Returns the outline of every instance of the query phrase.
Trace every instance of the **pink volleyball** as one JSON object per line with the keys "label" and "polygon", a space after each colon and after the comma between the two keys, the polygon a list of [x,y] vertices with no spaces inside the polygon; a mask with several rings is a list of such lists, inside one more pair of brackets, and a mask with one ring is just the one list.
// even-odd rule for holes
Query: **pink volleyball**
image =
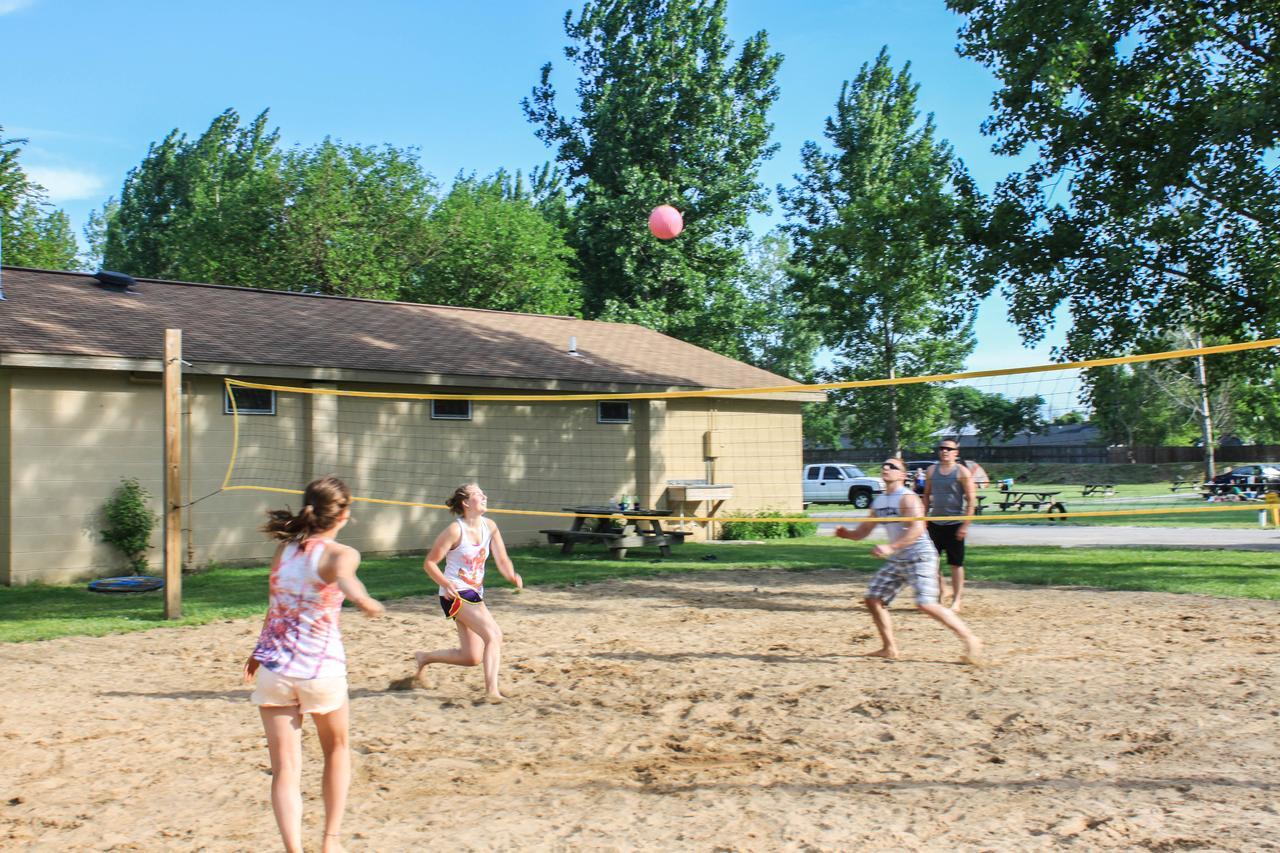
{"label": "pink volleyball", "polygon": [[656,207],[651,211],[648,222],[651,232],[660,239],[665,240],[673,239],[682,232],[684,225],[681,213],[675,208],[669,205],[661,205]]}

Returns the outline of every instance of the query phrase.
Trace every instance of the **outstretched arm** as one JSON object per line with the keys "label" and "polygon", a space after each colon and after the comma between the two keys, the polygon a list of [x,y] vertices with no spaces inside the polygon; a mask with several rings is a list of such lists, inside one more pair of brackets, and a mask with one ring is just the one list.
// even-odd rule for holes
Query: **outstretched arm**
{"label": "outstretched arm", "polygon": [[345,547],[342,551],[334,556],[334,580],[342,591],[366,616],[375,617],[381,616],[385,609],[382,603],[370,596],[362,582],[357,578],[356,573],[360,560],[360,553],[355,548]]}
{"label": "outstretched arm", "polygon": [[516,571],[506,549],[504,541],[497,525],[492,522],[487,522],[492,525],[491,532],[491,550],[496,564],[501,574],[518,589],[523,589],[523,579]]}
{"label": "outstretched arm", "polygon": [[875,528],[877,524],[870,522],[863,522],[856,527],[851,529],[841,525],[836,528],[834,535],[838,537],[856,541],[866,538]]}
{"label": "outstretched arm", "polygon": [[960,480],[963,485],[964,492],[966,520],[960,525],[957,534],[957,539],[964,539],[967,534],[971,521],[974,516],[977,502],[975,478],[962,465],[959,472]]}
{"label": "outstretched arm", "polygon": [[447,553],[457,546],[459,538],[458,527],[454,524],[449,524],[439,535],[432,546],[424,561],[424,570],[430,578],[440,586],[447,598],[458,598],[458,592],[454,583],[447,578],[439,568],[439,562],[444,559]]}

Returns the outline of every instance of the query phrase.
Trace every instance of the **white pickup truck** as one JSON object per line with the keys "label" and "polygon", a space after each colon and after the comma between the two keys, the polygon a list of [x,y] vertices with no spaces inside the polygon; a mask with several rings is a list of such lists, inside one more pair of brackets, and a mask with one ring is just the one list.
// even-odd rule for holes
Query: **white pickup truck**
{"label": "white pickup truck", "polygon": [[874,496],[884,492],[884,482],[878,478],[865,476],[858,467],[846,463],[806,464],[803,474],[803,501],[805,505],[813,503],[849,503],[858,508],[866,508],[870,506]]}

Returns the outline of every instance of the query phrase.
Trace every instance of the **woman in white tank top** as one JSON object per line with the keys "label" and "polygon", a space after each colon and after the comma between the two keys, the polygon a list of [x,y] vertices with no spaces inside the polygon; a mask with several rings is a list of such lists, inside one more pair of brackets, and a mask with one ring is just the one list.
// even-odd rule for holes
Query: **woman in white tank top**
{"label": "woman in white tank top", "polygon": [[350,518],[351,493],[342,481],[332,476],[313,481],[305,488],[303,509],[296,515],[286,509],[269,512],[264,532],[279,542],[271,565],[269,607],[256,647],[244,668],[244,678],[256,684],[250,700],[259,707],[272,767],[271,798],[278,827],[286,850],[302,850],[301,737],[303,715],[311,714],[325,755],[323,784],[326,810],[321,852],[340,850],[339,835],[350,780],[349,711],[346,660],[339,624],[340,604],[348,597],[366,616],[381,616],[384,606],[372,598],[356,576],[360,553],[334,539]]}
{"label": "woman in white tank top", "polygon": [[[446,504],[457,517],[437,537],[424,562],[424,570],[439,586],[440,603],[445,616],[455,621],[459,642],[458,647],[414,654],[417,667],[414,678],[420,677],[424,668],[433,662],[462,666],[482,665],[487,696],[490,702],[500,702],[503,698],[498,686],[502,633],[484,602],[484,582],[486,561],[491,553],[501,574],[518,589],[523,589],[523,580],[514,568],[496,524],[484,517],[487,507],[487,497],[476,483],[459,486]],[[439,564],[442,559],[446,562],[442,572]]]}

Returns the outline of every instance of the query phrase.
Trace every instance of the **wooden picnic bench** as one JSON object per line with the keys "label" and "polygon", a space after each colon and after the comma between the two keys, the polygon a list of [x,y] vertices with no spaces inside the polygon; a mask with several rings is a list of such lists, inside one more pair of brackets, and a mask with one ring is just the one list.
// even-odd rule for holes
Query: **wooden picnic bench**
{"label": "wooden picnic bench", "polygon": [[1177,492],[1184,489],[1189,490],[1202,488],[1202,483],[1197,480],[1186,480],[1180,477],[1171,482],[1170,492]]}
{"label": "wooden picnic bench", "polygon": [[1063,503],[1054,499],[1062,492],[1058,491],[1030,490],[1007,490],[1001,492],[995,506],[1004,511],[1030,509],[1037,512],[1056,513],[1066,514],[1067,510]]}
{"label": "wooden picnic bench", "polygon": [[604,544],[615,559],[623,559],[630,548],[657,547],[662,556],[671,556],[671,546],[683,544],[686,533],[662,528],[661,517],[671,516],[671,511],[639,508],[625,510],[598,506],[565,508],[565,512],[576,513],[570,529],[547,529],[539,531],[547,536],[549,543],[561,545],[561,554],[572,554],[575,544]]}
{"label": "wooden picnic bench", "polygon": [[1096,482],[1094,483],[1086,483],[1082,485],[1082,496],[1088,496],[1092,494],[1115,495],[1115,484],[1107,482]]}

